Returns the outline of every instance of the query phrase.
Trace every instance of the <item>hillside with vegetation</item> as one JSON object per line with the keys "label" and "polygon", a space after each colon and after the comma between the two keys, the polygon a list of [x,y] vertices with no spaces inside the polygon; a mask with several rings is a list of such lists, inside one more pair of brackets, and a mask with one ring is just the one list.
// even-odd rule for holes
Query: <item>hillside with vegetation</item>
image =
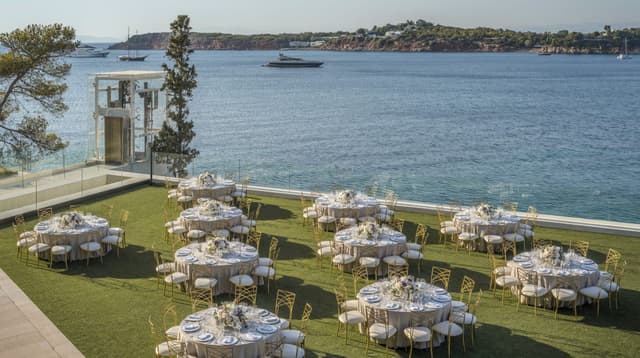
{"label": "hillside with vegetation", "polygon": [[[555,32],[522,32],[505,29],[496,29],[483,27],[473,28],[460,28],[435,24],[420,20],[380,26],[374,26],[370,29],[361,28],[354,32],[343,31],[327,33],[270,34],[240,35],[220,33],[192,33],[193,48],[197,50],[274,50],[293,47],[341,51],[391,51],[414,52],[491,52],[536,51],[552,53],[581,54],[615,54],[621,52],[626,38],[629,52],[636,52],[640,47],[640,28],[613,29],[606,24],[602,30],[585,33],[562,30]],[[131,37],[128,44],[124,42],[112,45],[112,49],[156,49],[166,49],[169,33],[149,33]]]}

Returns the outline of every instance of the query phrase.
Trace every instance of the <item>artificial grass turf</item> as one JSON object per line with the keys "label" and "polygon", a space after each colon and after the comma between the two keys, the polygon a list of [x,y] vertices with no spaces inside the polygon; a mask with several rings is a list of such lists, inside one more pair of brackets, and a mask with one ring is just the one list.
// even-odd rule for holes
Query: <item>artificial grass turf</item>
{"label": "artificial grass turf", "polygon": [[[169,301],[156,286],[153,255],[150,249],[153,243],[166,256],[172,257],[169,245],[164,243],[163,209],[165,190],[160,187],[137,187],[112,196],[80,203],[83,210],[101,215],[105,203],[115,205],[114,218],[118,216],[119,209],[130,210],[127,232],[128,247],[120,252],[120,258],[113,251],[104,258],[104,265],[93,259],[88,267],[83,262],[73,262],[67,272],[61,263],[51,269],[17,261],[15,257],[15,239],[10,225],[0,229],[0,266],[34,302],[87,357],[136,357],[153,356],[153,342],[147,322],[149,315],[160,325],[162,307]],[[560,310],[559,320],[554,320],[552,310],[538,310],[538,316],[534,317],[532,307],[523,306],[516,312],[515,299],[508,296],[504,306],[487,291],[489,280],[487,254],[460,250],[437,244],[437,231],[431,229],[421,276],[427,278],[433,265],[453,268],[453,273],[449,288],[452,293],[459,289],[464,274],[476,280],[476,290],[485,290],[478,312],[480,322],[476,331],[476,345],[471,347],[468,335],[466,357],[537,356],[554,357],[583,356],[634,357],[640,350],[639,295],[640,283],[637,266],[640,249],[640,240],[636,238],[562,230],[538,228],[535,235],[568,245],[569,240],[586,240],[591,242],[589,257],[602,264],[609,246],[618,249],[628,263],[620,299],[620,309],[609,311],[606,300],[602,302],[600,317],[596,319],[594,306],[588,305],[579,309],[577,323],[569,310]],[[364,338],[351,329],[348,346],[344,342],[344,330],[336,337],[336,306],[333,290],[336,286],[336,271],[330,272],[326,261],[322,270],[318,269],[313,251],[312,227],[301,225],[299,201],[268,197],[253,197],[254,201],[263,203],[257,229],[264,233],[260,253],[265,257],[271,235],[281,238],[281,250],[277,266],[277,287],[297,292],[294,314],[294,327],[306,301],[314,307],[306,345],[307,357],[360,357],[364,355]],[[406,219],[404,231],[410,239],[414,236],[416,222],[437,228],[437,217],[430,215],[400,212],[398,216]],[[259,288],[258,305],[273,310],[275,291],[273,287],[268,297],[263,286]],[[176,299],[179,318],[191,311],[188,297],[183,293],[177,293]],[[462,356],[461,339],[457,337],[452,340],[452,356]],[[436,357],[446,357],[446,345],[433,350]],[[385,352],[383,346],[374,346],[372,355],[382,356]],[[404,349],[389,352],[393,356],[408,356]],[[215,301],[230,300],[230,296],[218,296]],[[345,278],[350,289],[351,277],[348,273]],[[417,275],[416,266],[411,264],[411,273]],[[27,225],[34,225],[37,220],[33,217]],[[331,239],[331,233],[325,233],[325,239]],[[413,351],[419,356],[425,352]]]}

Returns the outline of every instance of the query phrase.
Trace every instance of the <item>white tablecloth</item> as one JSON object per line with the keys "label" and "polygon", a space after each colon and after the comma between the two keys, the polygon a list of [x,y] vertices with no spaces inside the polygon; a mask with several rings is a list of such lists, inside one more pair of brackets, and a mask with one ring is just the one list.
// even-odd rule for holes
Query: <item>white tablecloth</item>
{"label": "white tablecloth", "polygon": [[[544,287],[549,290],[555,287],[559,278],[561,278],[573,285],[578,290],[582,288],[597,284],[600,276],[598,265],[591,260],[577,255],[571,257],[566,264],[564,268],[560,267],[551,268],[539,262],[536,258],[536,252],[526,252],[516,255],[513,260],[507,262],[510,276],[517,277],[517,266],[524,268],[529,272],[536,274],[537,282],[529,282]],[[578,295],[577,305],[585,304],[584,297]]]}
{"label": "white tablecloth", "polygon": [[518,216],[507,212],[501,209],[497,209],[496,214],[491,217],[483,217],[476,214],[476,207],[471,207],[455,214],[453,220],[457,228],[461,231],[472,232],[476,233],[480,237],[476,242],[476,250],[481,251],[486,251],[485,243],[482,239],[482,235],[491,235],[489,234],[501,235],[505,233],[512,233],[516,231],[517,225],[520,220]]}
{"label": "white tablecloth", "polygon": [[[100,243],[103,238],[108,234],[109,224],[106,219],[97,217],[93,215],[81,215],[84,223],[74,228],[67,228],[61,227],[60,222],[61,218],[57,216],[45,221],[39,222],[34,228],[39,241],[47,244],[53,246],[57,244],[62,245],[69,245],[73,248],[69,254],[70,261],[86,259],[87,253],[80,249],[80,245],[88,241],[94,241]],[[41,258],[48,259],[49,255],[47,252],[39,254]],[[90,257],[98,257],[102,252],[96,252]],[[62,256],[55,256],[54,259],[59,260],[63,260]],[[106,251],[110,251],[110,246],[107,244]]]}
{"label": "white tablecloth", "polygon": [[206,243],[192,243],[176,251],[175,256],[175,262],[176,270],[184,273],[188,275],[190,283],[198,277],[212,277],[217,279],[218,283],[214,290],[215,294],[229,293],[234,294],[234,286],[229,282],[229,278],[237,274],[243,264],[249,265],[254,268],[257,265],[258,257],[255,247],[235,242],[231,242],[230,250],[222,256],[206,253]]}
{"label": "white tablecloth", "polygon": [[[380,227],[380,234],[376,240],[359,240],[354,236],[358,229],[358,226],[353,226],[337,232],[334,238],[334,243],[336,248],[344,247],[347,253],[355,257],[357,262],[364,250],[372,248],[377,251],[377,257],[380,258],[393,255],[395,250],[399,254],[406,250],[406,236],[402,233],[394,230],[387,226]],[[386,275],[386,265],[381,263],[378,269],[378,276]]]}
{"label": "white tablecloth", "polygon": [[224,228],[228,228],[241,223],[242,210],[234,207],[226,206],[222,206],[222,210],[214,215],[210,215],[196,207],[187,209],[181,212],[179,219],[188,230],[198,229],[208,232]]}
{"label": "white tablecloth", "polygon": [[[233,357],[243,357],[252,358],[265,356],[266,350],[266,343],[276,340],[280,334],[280,330],[288,325],[287,321],[281,318],[275,321],[276,317],[269,311],[254,307],[243,305],[239,305],[246,317],[247,327],[239,330],[229,328],[215,321],[214,313],[217,308],[210,308],[188,316],[181,323],[178,339],[186,343],[189,354],[202,358],[217,358],[216,349],[224,349],[232,347],[233,351]],[[229,309],[233,310],[237,307],[231,303]],[[225,337],[236,337],[231,339],[225,343]],[[210,338],[203,341],[198,338]],[[207,356],[207,349],[210,350]]]}
{"label": "white tablecloth", "polygon": [[[451,296],[444,290],[427,283],[420,284],[413,296],[414,303],[405,297],[407,296],[397,297],[390,293],[389,290],[391,283],[388,279],[368,285],[361,289],[358,297],[362,313],[365,314],[365,306],[372,306],[376,309],[389,311],[389,324],[398,329],[398,333],[395,342],[395,347],[408,347],[409,341],[404,335],[403,330],[409,326],[411,317],[414,312],[430,312],[429,318],[434,320],[434,324],[448,319],[451,308]],[[433,342],[434,346],[439,345],[443,340],[442,335],[435,335]],[[371,299],[376,296],[379,299]]]}
{"label": "white tablecloth", "polygon": [[316,198],[315,203],[315,207],[321,210],[324,215],[328,215],[337,218],[348,217],[355,218],[367,216],[373,216],[379,212],[380,208],[380,204],[376,199],[361,193],[356,193],[355,197],[350,203],[341,202],[337,200],[337,193],[330,193]]}
{"label": "white tablecloth", "polygon": [[234,181],[229,179],[217,178],[215,184],[208,184],[202,185],[198,182],[198,178],[193,178],[181,181],[178,186],[178,190],[184,195],[191,195],[194,201],[199,198],[206,198],[215,199],[220,196],[232,194],[235,190],[236,186]]}

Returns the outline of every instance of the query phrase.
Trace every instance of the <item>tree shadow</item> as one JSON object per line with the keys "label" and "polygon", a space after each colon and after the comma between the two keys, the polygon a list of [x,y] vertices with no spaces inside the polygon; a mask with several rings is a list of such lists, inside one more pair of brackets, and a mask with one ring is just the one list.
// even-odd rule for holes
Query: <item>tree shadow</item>
{"label": "tree shadow", "polygon": [[[275,205],[262,203],[262,207],[261,207],[258,219],[259,221],[282,220],[290,219],[295,217],[295,214],[289,210],[280,207]],[[252,210],[255,210],[256,202],[253,202],[252,206]]]}
{"label": "tree shadow", "polygon": [[267,234],[263,233],[261,239],[260,248],[261,256],[268,256],[268,248],[272,237],[278,238],[278,243],[280,250],[278,257],[278,260],[293,260],[313,258],[315,255],[312,248],[307,245],[291,241],[288,237]]}
{"label": "tree shadow", "polygon": [[[106,277],[118,279],[135,279],[155,277],[155,263],[152,251],[147,251],[146,247],[130,244],[125,248],[120,248],[120,256],[117,256],[115,247],[103,257],[103,263],[100,263],[100,258],[91,258],[87,267],[86,260],[80,260],[69,262],[69,270],[60,273],[71,276],[76,275],[85,276],[89,278],[102,278]],[[54,268],[60,268],[64,269],[64,263],[54,263]]]}

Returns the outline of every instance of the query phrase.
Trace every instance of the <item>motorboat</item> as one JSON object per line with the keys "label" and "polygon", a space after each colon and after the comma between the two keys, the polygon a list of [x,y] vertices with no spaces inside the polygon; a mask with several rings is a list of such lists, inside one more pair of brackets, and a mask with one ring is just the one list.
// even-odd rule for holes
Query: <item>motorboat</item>
{"label": "motorboat", "polygon": [[77,46],[75,50],[67,55],[68,57],[79,58],[102,58],[106,57],[109,53],[108,51],[99,50],[92,46],[84,44],[80,44],[82,45]]}
{"label": "motorboat", "polygon": [[301,58],[292,57],[284,55],[285,54],[280,53],[277,60],[271,61],[263,65],[269,67],[287,67],[291,68],[298,67],[320,67],[323,63],[323,62],[311,60],[305,60]]}

